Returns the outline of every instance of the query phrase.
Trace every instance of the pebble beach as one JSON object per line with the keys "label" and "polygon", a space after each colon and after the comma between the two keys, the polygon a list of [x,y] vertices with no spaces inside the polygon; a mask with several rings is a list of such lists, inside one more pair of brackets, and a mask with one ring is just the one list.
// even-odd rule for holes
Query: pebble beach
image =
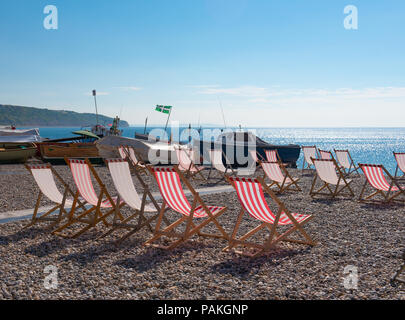
{"label": "pebble beach", "polygon": [[[288,169],[292,176],[301,178],[299,182],[302,192],[287,192],[278,196],[292,212],[311,214],[315,217],[303,227],[316,242],[315,246],[281,243],[267,254],[254,259],[221,250],[228,244],[225,240],[196,237],[171,251],[141,245],[152,236],[148,229],[142,229],[118,247],[114,243],[122,233],[118,231],[107,238],[95,239],[108,229],[101,225],[76,239],[67,239],[52,235],[46,224],[37,224],[30,228],[21,230],[28,220],[18,220],[0,224],[0,299],[240,299],[405,299],[405,285],[390,280],[403,263],[402,256],[404,250],[405,228],[405,204],[392,204],[378,205],[361,203],[357,201],[365,177],[352,175],[352,186],[356,197],[341,196],[333,200],[323,197],[311,198],[309,192],[314,174],[308,173],[303,175],[299,169]],[[38,193],[37,185],[23,165],[2,165],[0,169],[0,213],[34,208]],[[227,206],[227,211],[218,219],[228,234],[232,233],[240,207],[235,191],[201,196],[208,205]],[[48,289],[44,287],[45,270],[48,265],[57,267],[58,288]],[[117,195],[106,166],[95,166],[96,170],[112,195]],[[355,267],[358,275],[357,288],[346,289],[344,284],[347,268]],[[74,183],[67,166],[55,166],[54,168],[74,190]],[[246,232],[259,224],[246,214],[241,224],[241,233]],[[150,175],[142,175],[153,192],[159,191],[157,185]],[[193,181],[194,188],[205,188],[213,185],[216,179],[210,179],[208,184],[203,181]],[[173,222],[179,215],[171,211],[169,216]],[[49,200],[43,199],[40,206],[50,205]],[[131,211],[125,206],[121,211],[128,215]],[[215,231],[212,225],[203,230]],[[140,187],[139,183],[134,179],[135,186]],[[262,170],[255,174],[262,176]],[[226,185],[224,181],[216,185]]]}

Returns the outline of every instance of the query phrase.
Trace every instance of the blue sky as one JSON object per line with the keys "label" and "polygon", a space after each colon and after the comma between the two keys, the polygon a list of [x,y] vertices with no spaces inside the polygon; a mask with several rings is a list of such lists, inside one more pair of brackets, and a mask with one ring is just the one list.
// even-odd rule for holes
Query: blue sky
{"label": "blue sky", "polygon": [[[165,124],[165,116],[154,111],[155,104],[169,104],[174,106],[171,119],[185,123],[222,123],[219,101],[223,104],[227,125],[286,127],[337,126],[404,126],[405,110],[405,0],[351,0],[286,0],[282,1],[260,0],[68,0],[39,1],[33,0],[1,0],[0,5],[0,103],[71,110],[81,112],[94,112],[91,89],[98,89],[99,112],[111,116],[120,115],[132,124],[142,124],[147,115],[150,123]],[[44,7],[50,4],[58,7],[58,30],[47,30],[43,27]],[[346,30],[343,25],[344,9],[348,4],[358,7],[358,30]]]}

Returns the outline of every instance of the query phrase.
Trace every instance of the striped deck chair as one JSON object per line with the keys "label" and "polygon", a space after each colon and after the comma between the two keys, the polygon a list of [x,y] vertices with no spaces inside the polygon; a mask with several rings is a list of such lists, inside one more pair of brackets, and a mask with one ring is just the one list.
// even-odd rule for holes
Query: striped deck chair
{"label": "striped deck chair", "polygon": [[249,150],[249,153],[253,160],[254,160],[258,165],[260,160],[259,158],[256,150]]}
{"label": "striped deck chair", "polygon": [[354,172],[356,172],[359,176],[360,174],[358,170],[359,169],[355,164],[350,154],[349,150],[337,150],[335,149],[334,151],[338,162],[343,173],[347,176]]}
{"label": "striped deck chair", "polygon": [[126,160],[127,156],[128,156],[127,147],[128,146],[124,146],[122,145],[117,148],[119,154],[122,159]]}
{"label": "striped deck chair", "polygon": [[[391,201],[396,200],[395,198],[402,194],[405,194],[405,188],[401,187],[396,179],[392,177],[390,173],[387,171],[383,165],[363,164],[358,163],[359,166],[365,175],[366,179],[360,194],[359,201],[365,202],[366,201],[384,203]],[[367,185],[370,185],[375,191],[368,196],[364,197],[364,195]],[[371,199],[376,196],[379,195],[384,198],[380,200]],[[385,175],[390,179],[390,183],[386,180]]]}
{"label": "striped deck chair", "polygon": [[[317,175],[315,175],[311,188],[310,193],[311,197],[318,195],[331,196],[332,199],[347,189],[352,197],[354,197],[354,193],[350,186],[352,180],[346,179],[334,159],[317,159],[311,158],[316,170]],[[316,182],[318,177],[322,181],[322,185],[319,189],[315,191]],[[330,193],[320,192],[325,189]]]}
{"label": "striped deck chair", "polygon": [[324,159],[328,160],[333,159],[333,156],[331,152],[329,151],[327,151],[319,149],[318,150],[320,157],[320,159]]}
{"label": "striped deck chair", "polygon": [[278,187],[278,193],[281,193],[287,190],[302,191],[298,185],[299,178],[293,178],[289,173],[285,167],[278,162],[260,162],[261,166],[265,173],[265,175],[273,182],[268,186],[271,187],[274,185]]}
{"label": "striped deck chair", "polygon": [[[262,167],[260,165],[261,161],[264,161],[260,154],[255,150],[249,150],[249,153],[255,164],[257,170],[258,170]],[[265,173],[264,172],[263,177],[265,177]],[[257,167],[258,166],[260,167]]]}
{"label": "striped deck chair", "polygon": [[[213,149],[215,150],[210,150],[210,156],[213,162],[212,163],[213,167],[223,174],[223,175],[227,174],[237,176],[249,176],[254,174],[256,170],[256,163],[254,162],[251,166],[247,167],[243,167],[233,168],[230,164],[231,162],[222,151],[223,150]],[[223,156],[225,160],[226,166],[223,163],[222,158]]]}
{"label": "striped deck chair", "polygon": [[[239,246],[257,249],[254,253],[239,251],[234,252],[252,257],[256,257],[267,252],[279,242],[284,241],[310,245],[315,245],[315,243],[303,228],[303,225],[312,219],[311,215],[292,213],[288,210],[284,204],[272,191],[265,183],[262,178],[253,179],[228,177],[227,179],[236,190],[240,202],[242,207],[228,245],[228,246],[222,250],[227,251]],[[244,213],[247,212],[255,219],[262,223],[248,232],[244,235],[238,238],[237,235]],[[263,229],[269,231],[270,235],[262,244],[246,241],[251,237]],[[268,205],[264,196],[264,191],[268,194],[278,207],[278,211],[275,215]],[[299,232],[306,240],[291,239],[287,237],[294,232]],[[290,228],[281,233],[276,228],[290,225]]]}
{"label": "striped deck chair", "polygon": [[121,158],[128,161],[130,164],[133,170],[136,170],[141,172],[142,173],[147,173],[145,162],[141,160],[138,160],[141,158],[137,154],[133,147],[129,146],[120,146],[118,149]]}
{"label": "striped deck chair", "polygon": [[[209,177],[210,179],[211,173],[214,169],[221,174],[221,178],[217,181],[219,182],[223,180],[225,180],[225,174],[236,175],[236,171],[227,163],[224,165],[222,157],[223,157],[223,153],[222,150],[217,149],[216,149],[209,150],[210,161],[211,163],[211,168],[208,175],[208,179]],[[227,162],[227,159],[225,156],[225,162]]]}
{"label": "striped deck chair", "polygon": [[[50,164],[29,165],[25,163],[25,166],[32,175],[40,190],[38,196],[33,214],[30,223],[23,227],[23,229],[27,228],[39,222],[53,222],[49,227],[53,227],[57,225],[65,218],[69,215],[65,207],[71,207],[73,203],[73,199],[68,198],[69,194],[73,198],[75,195],[69,186],[53,168]],[[38,211],[41,200],[44,195],[46,197],[56,205],[40,216],[38,216]],[[54,175],[60,183],[64,186],[64,190],[63,195],[59,190],[55,182]],[[83,208],[83,204],[79,202],[77,207]],[[56,216],[50,216],[58,210],[59,210]]]}
{"label": "striped deck chair", "polygon": [[[70,213],[69,221],[52,232],[55,234],[65,237],[76,238],[88,230],[94,227],[101,222],[106,226],[110,226],[106,219],[107,218],[119,210],[125,204],[122,202],[117,205],[117,198],[111,197],[102,181],[88,159],[82,160],[65,158],[65,162],[69,165],[77,189]],[[80,195],[91,207],[84,212],[74,216],[76,205]],[[61,233],[61,231],[75,224],[85,224],[85,226],[76,233],[69,236]],[[92,174],[100,188],[99,194],[96,193],[92,181],[91,176]],[[119,217],[122,221],[123,218],[120,212],[118,212]],[[101,209],[107,209],[107,212],[103,214]]]}
{"label": "striped deck chair", "polygon": [[[145,245],[150,245],[163,236],[177,239],[167,246],[159,248],[169,249],[173,249],[196,234],[202,236],[229,239],[228,235],[216,219],[226,211],[227,207],[211,206],[206,205],[199,195],[194,189],[186,177],[180,171],[177,166],[170,168],[155,168],[148,166],[148,168],[155,177],[164,201],[160,211],[159,217],[155,229],[154,236],[145,243]],[[161,223],[164,216],[166,207],[167,207],[183,216],[165,228],[161,230]],[[214,223],[220,234],[212,234],[202,233],[201,229],[210,223]],[[187,199],[182,188],[181,181],[185,184],[192,194],[193,200],[191,206]],[[182,223],[186,223],[184,231],[180,233],[175,231],[175,228],[181,225]],[[193,222],[197,219],[204,219],[201,223],[197,224]]]}
{"label": "striped deck chair", "polygon": [[302,172],[304,172],[304,170],[310,170],[313,165],[312,158],[317,158],[317,150],[316,146],[302,146],[303,154],[303,159]]}
{"label": "striped deck chair", "polygon": [[186,177],[189,178],[193,178],[193,179],[198,175],[205,181],[207,180],[206,179],[202,173],[203,169],[204,171],[204,166],[196,166],[193,161],[192,158],[192,151],[187,151],[183,149],[177,148],[176,149],[176,153],[179,164],[178,167],[181,171],[185,172]]}
{"label": "striped deck chair", "polygon": [[[248,166],[246,167],[242,167],[232,168],[234,175],[238,176],[242,176],[242,177],[246,176],[250,176],[255,174],[256,170],[256,162],[254,161],[250,163],[248,158]],[[223,154],[224,157],[227,163],[231,164],[231,162],[226,155],[227,154]],[[253,157],[252,160],[254,160]]]}
{"label": "striped deck chair", "polygon": [[395,178],[398,178],[398,173],[399,169],[402,173],[402,176],[399,178],[401,178],[405,177],[405,153],[399,153],[393,152],[395,159],[397,164],[395,172]]}
{"label": "striped deck chair", "polygon": [[267,162],[280,162],[281,164],[280,158],[278,154],[277,150],[273,149],[275,150],[265,150],[265,151]]}
{"label": "striped deck chair", "polygon": [[[128,206],[135,211],[135,212],[121,221],[118,212],[118,206],[114,207],[116,208],[111,229],[98,238],[102,238],[107,236],[119,229],[124,229],[129,230],[126,234],[117,241],[118,245],[135,233],[145,227],[147,227],[152,233],[153,231],[151,224],[157,218],[161,208],[154,198],[147,185],[143,180],[139,173],[135,171],[135,175],[142,186],[143,192],[142,199],[138,194],[133,183],[128,162],[122,159],[106,159],[105,162],[107,165],[113,181],[115,188],[119,194],[117,202],[123,201]],[[145,213],[157,213],[148,218],[145,217]],[[131,223],[133,219],[138,221],[135,224]],[[145,203],[149,198],[151,204]],[[168,223],[166,219],[165,223]]]}

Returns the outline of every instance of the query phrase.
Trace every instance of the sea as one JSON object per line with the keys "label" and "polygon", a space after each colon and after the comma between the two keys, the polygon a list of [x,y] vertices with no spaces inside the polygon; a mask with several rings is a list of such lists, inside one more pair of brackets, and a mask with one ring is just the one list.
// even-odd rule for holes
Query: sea
{"label": "sea", "polygon": [[[274,144],[286,144],[315,145],[320,149],[333,151],[333,149],[348,149],[355,163],[383,164],[393,175],[395,171],[396,163],[392,152],[405,152],[405,128],[372,128],[368,127],[366,128],[242,128],[252,132],[265,141]],[[44,127],[39,129],[42,137],[54,139],[74,136],[71,132],[81,128],[67,127]],[[144,127],[127,127],[122,129],[125,137],[134,137],[135,132],[140,133],[144,132]],[[203,127],[204,136],[211,131],[215,134],[220,134],[219,128]],[[180,140],[187,141],[188,134],[182,134],[183,130],[187,130],[187,127],[179,127]],[[300,157],[297,163],[298,167],[302,169],[302,151]],[[164,129],[156,127],[148,127],[147,133],[157,129]],[[170,135],[170,128],[167,133]]]}

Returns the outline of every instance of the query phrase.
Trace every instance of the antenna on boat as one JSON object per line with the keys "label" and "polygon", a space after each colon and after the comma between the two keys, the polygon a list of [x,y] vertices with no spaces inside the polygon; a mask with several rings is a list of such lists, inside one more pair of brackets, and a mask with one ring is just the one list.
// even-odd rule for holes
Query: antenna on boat
{"label": "antenna on boat", "polygon": [[227,127],[226,123],[223,109],[221,100],[220,99],[218,95],[218,99],[220,106],[222,114],[222,116],[224,124],[225,130]]}
{"label": "antenna on boat", "polygon": [[144,134],[146,134],[147,123],[148,121],[148,117],[146,117],[145,122],[144,130]]}
{"label": "antenna on boat", "polygon": [[96,91],[95,88],[92,92],[92,94],[94,98],[95,105],[96,115],[96,120],[97,126],[99,125],[98,116],[97,104],[96,97]]}
{"label": "antenna on boat", "polygon": [[200,110],[199,114],[197,127],[198,133],[201,133],[201,127],[200,122],[201,112]]}

